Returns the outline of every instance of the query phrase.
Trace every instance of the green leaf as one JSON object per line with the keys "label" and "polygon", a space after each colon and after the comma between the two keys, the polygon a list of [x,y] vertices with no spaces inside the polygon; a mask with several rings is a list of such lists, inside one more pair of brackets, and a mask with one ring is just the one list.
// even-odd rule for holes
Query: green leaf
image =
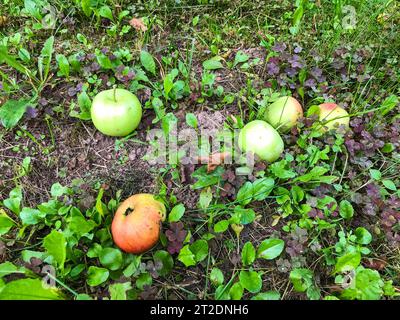
{"label": "green leaf", "polygon": [[11,228],[15,225],[14,221],[9,217],[3,209],[0,209],[0,236],[8,233]]}
{"label": "green leaf", "polygon": [[37,79],[31,74],[30,70],[11,55],[7,52],[7,48],[2,46],[0,46],[0,63],[5,63],[14,69],[20,72],[37,81]]}
{"label": "green leaf", "polygon": [[81,0],[81,6],[84,13],[87,17],[90,17],[91,13],[92,15],[91,0]]}
{"label": "green leaf", "polygon": [[0,279],[3,277],[13,273],[18,272],[19,268],[12,263],[8,261],[5,262],[0,264]]}
{"label": "green leaf", "polygon": [[119,249],[111,248],[105,248],[100,252],[99,257],[100,263],[105,267],[113,271],[118,270],[122,265],[123,261],[123,257],[121,252]]}
{"label": "green leaf", "polygon": [[11,281],[4,286],[0,292],[0,300],[64,300],[61,294],[56,288],[45,288],[41,280],[37,279],[21,279],[19,280]]}
{"label": "green leaf", "polygon": [[54,36],[50,36],[46,41],[43,46],[41,53],[38,59],[38,68],[40,77],[43,82],[47,79],[50,69],[53,52],[54,42]]}
{"label": "green leaf", "polygon": [[366,269],[360,266],[357,270],[355,280],[354,279],[355,286],[347,289],[343,290],[340,297],[343,299],[373,300],[378,300],[382,298],[383,292],[384,283],[380,276],[379,272],[375,270],[370,269]]}
{"label": "green leaf", "polygon": [[[148,52],[144,50],[142,50],[140,55],[140,59],[141,63],[146,70],[154,75],[156,74],[156,65],[154,60],[151,54]],[[171,87],[172,89],[172,85],[173,85],[172,83]]]}
{"label": "green leaf", "polygon": [[372,236],[370,232],[366,229],[362,227],[358,227],[355,231],[355,236],[357,237],[356,242],[363,245],[366,245],[372,242]]}
{"label": "green leaf", "polygon": [[136,281],[136,285],[138,289],[143,290],[145,286],[151,286],[152,284],[152,279],[151,275],[147,272],[145,272],[140,275]]}
{"label": "green leaf", "polygon": [[241,50],[239,50],[236,55],[235,58],[233,66],[234,68],[237,64],[245,62],[249,60],[249,56],[246,54]]}
{"label": "green leaf", "polygon": [[185,245],[180,251],[178,256],[178,260],[182,262],[186,267],[193,266],[196,264],[195,256],[190,249],[189,245]]}
{"label": "green leaf", "polygon": [[200,262],[205,259],[208,255],[208,251],[209,247],[208,246],[208,242],[205,240],[201,239],[194,242],[190,245],[190,251],[194,254],[196,262]]}
{"label": "green leaf", "polygon": [[281,296],[279,292],[275,291],[268,291],[266,292],[258,293],[258,294],[251,298],[251,300],[280,300]]}
{"label": "green leaf", "polygon": [[155,252],[153,256],[154,262],[158,261],[162,263],[162,267],[158,272],[159,275],[164,277],[168,275],[172,270],[174,265],[174,261],[171,255],[166,251],[162,250],[159,250]]}
{"label": "green leaf", "polygon": [[382,180],[383,185],[389,190],[393,191],[397,191],[397,188],[395,184],[392,180]]}
{"label": "green leaf", "polygon": [[223,284],[224,280],[224,276],[222,272],[219,268],[213,267],[210,273],[210,280],[212,284],[216,287]]}
{"label": "green leaf", "polygon": [[240,284],[247,290],[252,293],[256,293],[260,291],[262,287],[262,281],[261,277],[259,273],[255,271],[246,271],[242,270],[239,275]]}
{"label": "green leaf", "polygon": [[361,260],[361,255],[359,251],[355,251],[353,252],[347,253],[344,255],[338,258],[335,267],[335,273],[345,272],[348,271],[356,269],[360,264]]}
{"label": "green leaf", "polygon": [[69,228],[78,238],[79,239],[80,238],[91,231],[96,225],[95,221],[90,220],[86,220],[82,214],[78,209],[74,207],[74,208],[71,209],[71,215],[69,223]]}
{"label": "green leaf", "polygon": [[344,218],[344,219],[348,219],[352,218],[354,214],[354,210],[350,202],[346,200],[342,200],[339,205],[339,212],[340,216]]}
{"label": "green leaf", "polygon": [[295,291],[300,292],[304,292],[310,287],[313,285],[313,273],[311,270],[304,268],[297,268],[292,270],[289,277],[294,287]]}
{"label": "green leaf", "polygon": [[371,169],[369,170],[371,178],[378,181],[381,180],[382,176],[381,172],[379,171],[381,170]]}
{"label": "green leaf", "polygon": [[93,287],[99,285],[103,283],[107,280],[109,276],[109,272],[107,269],[94,266],[90,266],[88,270],[88,276],[86,281],[88,285]]}
{"label": "green leaf", "polygon": [[212,192],[210,187],[207,188],[202,190],[200,194],[199,203],[199,207],[204,210],[208,208],[212,200],[213,196]]}
{"label": "green leaf", "polygon": [[237,193],[236,199],[239,203],[243,205],[243,206],[248,204],[252,201],[253,195],[253,185],[251,182],[247,181],[248,182],[244,183]]}
{"label": "green leaf", "polygon": [[193,128],[197,128],[198,126],[198,121],[196,117],[193,113],[187,113],[186,116],[186,121],[187,125]]}
{"label": "green leaf", "polygon": [[229,295],[232,300],[241,300],[241,299],[243,295],[244,290],[240,282],[237,282],[233,284],[229,291]]}
{"label": "green leaf", "polygon": [[98,12],[101,17],[106,18],[112,21],[114,21],[114,18],[111,10],[109,6],[105,5],[101,7]]}
{"label": "green leaf", "polygon": [[65,187],[63,186],[59,183],[54,183],[51,188],[51,195],[53,198],[57,198],[63,195],[68,193],[68,187]]}
{"label": "green leaf", "polygon": [[57,264],[60,269],[63,269],[66,258],[66,249],[67,243],[65,238],[63,234],[55,230],[52,230],[52,232],[46,236],[43,240],[43,245],[46,250],[48,254],[52,256],[54,260]]}
{"label": "green leaf", "polygon": [[295,181],[308,182],[316,180],[320,180],[323,175],[327,172],[329,171],[329,169],[319,166],[315,166],[310,172],[299,177],[294,180]]}
{"label": "green leaf", "polygon": [[22,189],[19,187],[15,187],[17,188],[12,189],[9,195],[9,198],[8,198],[3,201],[3,205],[17,215],[21,214],[20,213],[20,209],[22,200]]}
{"label": "green leaf", "polygon": [[258,179],[253,182],[253,199],[256,201],[262,201],[266,199],[274,188],[275,183],[274,179],[270,178],[260,178],[262,179]]}
{"label": "green leaf", "polygon": [[284,241],[280,239],[276,239],[272,238],[271,239],[267,239],[262,242],[258,248],[257,253],[257,257],[262,258],[269,260],[271,260],[279,256],[282,252],[284,248]]}
{"label": "green leaf", "polygon": [[179,204],[175,206],[174,206],[170,213],[168,218],[169,222],[176,222],[180,220],[184,214],[185,212],[185,207],[183,204]]}
{"label": "green leaf", "polygon": [[231,223],[227,220],[222,220],[220,221],[214,225],[214,230],[216,233],[220,233],[225,232],[228,228],[230,224]]}
{"label": "green leaf", "polygon": [[112,284],[109,286],[110,298],[112,300],[127,300],[127,294],[126,292],[131,289],[132,289],[131,283],[129,282],[125,282],[123,283],[116,283]]}
{"label": "green leaf", "polygon": [[383,116],[390,112],[393,108],[394,109],[399,102],[399,98],[398,97],[394,95],[391,95],[385,99],[382,103],[380,107],[381,111],[381,113]]}
{"label": "green leaf", "polygon": [[288,163],[286,160],[282,160],[271,164],[269,167],[269,168],[274,175],[278,178],[288,180],[286,179],[294,178],[296,175],[296,173],[292,170],[288,168],[287,169]]}
{"label": "green leaf", "polygon": [[211,59],[204,61],[203,64],[204,69],[209,70],[214,70],[219,69],[224,67],[220,61],[222,58],[218,56]]}
{"label": "green leaf", "polygon": [[25,113],[25,112],[29,105],[29,100],[26,100],[22,99],[20,100],[8,100],[0,109],[0,121],[2,124],[6,129],[10,129],[16,126]]}
{"label": "green leaf", "polygon": [[57,54],[56,58],[57,64],[58,62],[59,74],[68,78],[69,78],[70,72],[70,65],[68,59],[62,54]]}
{"label": "green leaf", "polygon": [[92,102],[89,96],[86,92],[87,91],[82,91],[84,92],[79,93],[77,97],[78,107],[79,105],[80,112],[76,114],[73,114],[73,116],[82,120],[90,120],[91,118],[91,110]]}
{"label": "green leaf", "polygon": [[254,247],[252,243],[249,241],[248,243],[247,241],[243,247],[241,256],[242,260],[242,264],[245,266],[247,266],[251,265],[254,261],[256,257],[256,252]]}
{"label": "green leaf", "polygon": [[46,215],[46,213],[44,213],[36,209],[26,207],[24,208],[23,208],[20,214],[20,218],[23,224],[26,225],[34,225],[40,222]]}

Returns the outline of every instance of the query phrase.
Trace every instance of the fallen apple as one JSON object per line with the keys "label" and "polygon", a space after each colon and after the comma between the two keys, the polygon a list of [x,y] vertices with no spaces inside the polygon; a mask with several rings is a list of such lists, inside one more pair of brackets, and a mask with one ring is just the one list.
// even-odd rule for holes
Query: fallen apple
{"label": "fallen apple", "polygon": [[91,115],[94,126],[101,132],[106,135],[113,136],[125,136],[127,135],[137,128],[141,120],[142,114],[142,108],[140,102],[136,96],[127,90],[114,88],[112,89],[103,91],[96,95],[93,101],[91,109]]}
{"label": "fallen apple", "polygon": [[275,128],[283,132],[289,131],[293,127],[295,126],[299,118],[303,116],[303,110],[301,104],[294,98],[289,96],[281,97],[269,106],[268,107],[265,113],[265,120]]}
{"label": "fallen apple", "polygon": [[240,149],[245,152],[252,152],[260,158],[268,162],[272,162],[278,159],[284,149],[284,144],[282,139],[279,134],[271,125],[264,121],[260,120],[255,120],[245,125],[242,129],[239,134],[238,143]]}
{"label": "fallen apple", "polygon": [[111,225],[111,230],[114,242],[119,248],[128,253],[139,254],[151,249],[159,240],[161,223],[166,219],[166,208],[162,202],[155,200],[154,196],[150,194],[137,194],[128,198],[121,204],[117,210]]}
{"label": "fallen apple", "polygon": [[342,125],[343,125],[345,129],[349,129],[349,122],[350,120],[349,115],[346,110],[334,103],[324,103],[319,105],[319,121],[321,122],[321,126],[320,131],[325,132],[337,128]]}

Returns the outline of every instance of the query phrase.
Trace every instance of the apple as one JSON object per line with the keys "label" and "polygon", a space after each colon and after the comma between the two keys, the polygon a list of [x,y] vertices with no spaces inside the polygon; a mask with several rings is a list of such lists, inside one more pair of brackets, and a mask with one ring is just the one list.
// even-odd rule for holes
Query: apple
{"label": "apple", "polygon": [[279,158],[284,149],[284,144],[282,139],[278,132],[269,124],[267,122],[260,120],[255,120],[245,125],[242,129],[239,134],[238,143],[240,149],[245,152],[252,152],[260,158],[268,162],[273,162]]}
{"label": "apple", "polygon": [[335,129],[341,125],[343,125],[347,130],[349,127],[349,122],[350,120],[349,115],[346,110],[334,103],[324,103],[319,105],[319,120],[322,126],[320,129],[321,132],[325,132],[330,130]]}
{"label": "apple", "polygon": [[268,107],[265,113],[265,120],[275,128],[284,132],[288,131],[295,126],[299,118],[303,116],[303,110],[301,104],[294,98],[289,96],[281,97],[273,103]]}
{"label": "apple", "polygon": [[118,208],[112,222],[111,229],[114,242],[119,248],[128,253],[139,254],[151,249],[159,240],[161,223],[166,219],[166,209],[163,203],[155,199],[153,195],[149,194],[136,194],[125,200]]}
{"label": "apple", "polygon": [[119,137],[126,136],[137,128],[141,120],[142,114],[142,108],[139,99],[133,94],[127,90],[114,88],[112,89],[103,91],[96,95],[93,101],[91,109],[91,115],[94,126],[101,132],[106,135]]}

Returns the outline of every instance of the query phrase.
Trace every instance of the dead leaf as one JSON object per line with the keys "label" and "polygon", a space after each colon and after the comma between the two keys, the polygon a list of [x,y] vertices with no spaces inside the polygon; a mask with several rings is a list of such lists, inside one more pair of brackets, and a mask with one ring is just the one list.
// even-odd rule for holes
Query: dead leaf
{"label": "dead leaf", "polygon": [[207,172],[209,173],[215,170],[218,166],[222,164],[226,158],[227,158],[231,155],[230,152],[223,152],[221,153],[215,153],[207,157],[208,156],[202,156],[198,157],[198,163],[207,163]]}
{"label": "dead leaf", "polygon": [[147,31],[147,27],[146,26],[141,18],[132,18],[129,22],[130,25],[135,29],[139,31],[143,31],[143,32]]}
{"label": "dead leaf", "polygon": [[368,267],[368,268],[373,269],[380,271],[384,269],[386,267],[387,263],[385,260],[373,258],[370,258],[366,260],[364,264]]}

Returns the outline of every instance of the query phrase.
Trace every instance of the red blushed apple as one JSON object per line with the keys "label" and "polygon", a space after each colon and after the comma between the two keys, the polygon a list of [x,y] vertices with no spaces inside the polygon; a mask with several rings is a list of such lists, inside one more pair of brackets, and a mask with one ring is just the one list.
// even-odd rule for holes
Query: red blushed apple
{"label": "red blushed apple", "polygon": [[166,210],[164,204],[154,199],[153,195],[149,194],[136,194],[125,200],[119,207],[114,217],[111,227],[112,234],[114,242],[119,248],[128,253],[139,254],[151,249],[159,240],[161,223],[165,220],[166,214]]}
{"label": "red blushed apple", "polygon": [[265,120],[275,128],[280,131],[285,132],[289,131],[293,127],[297,124],[298,119],[303,116],[303,110],[301,104],[294,98],[289,96],[281,97],[269,106],[268,107],[265,113]]}
{"label": "red blushed apple", "polygon": [[321,132],[325,132],[330,130],[335,129],[342,125],[347,129],[349,128],[349,122],[350,120],[349,115],[346,110],[334,103],[324,103],[319,106],[319,119],[321,123],[322,127],[320,129]]}

